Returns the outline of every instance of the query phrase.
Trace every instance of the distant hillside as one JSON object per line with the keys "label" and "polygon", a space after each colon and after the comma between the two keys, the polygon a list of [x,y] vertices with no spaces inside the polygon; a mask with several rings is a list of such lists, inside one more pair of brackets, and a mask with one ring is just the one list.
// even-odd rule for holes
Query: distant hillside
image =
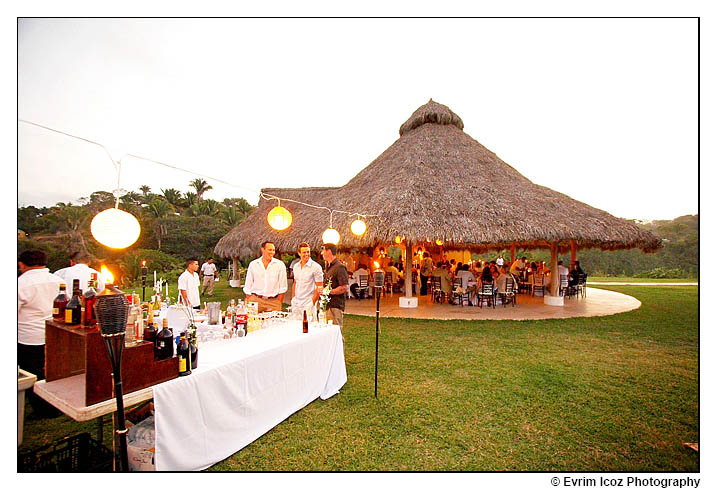
{"label": "distant hillside", "polygon": [[663,239],[663,247],[655,253],[646,254],[638,250],[617,251],[607,252],[595,250],[579,251],[579,257],[582,267],[588,272],[595,275],[616,276],[621,275],[660,278],[674,278],[697,277],[699,272],[698,254],[699,248],[699,215],[685,215],[672,220],[661,220],[648,223],[637,223],[639,227],[650,231]]}

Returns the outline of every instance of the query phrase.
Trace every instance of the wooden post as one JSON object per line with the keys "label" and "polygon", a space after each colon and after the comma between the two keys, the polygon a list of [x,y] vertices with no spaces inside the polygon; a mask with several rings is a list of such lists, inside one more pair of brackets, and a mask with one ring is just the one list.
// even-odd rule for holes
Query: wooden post
{"label": "wooden post", "polygon": [[555,297],[558,296],[560,284],[560,279],[558,271],[558,249],[556,243],[551,243],[551,257],[550,262],[551,276],[550,295]]}
{"label": "wooden post", "polygon": [[411,298],[413,293],[412,282],[412,267],[413,251],[410,242],[407,238],[405,241],[405,262],[404,266],[405,296]]}
{"label": "wooden post", "polygon": [[238,258],[239,257],[236,256],[232,257],[233,264],[232,279],[237,281],[238,277]]}
{"label": "wooden post", "polygon": [[571,241],[571,263],[574,263],[576,259],[576,245],[575,241]]}
{"label": "wooden post", "polygon": [[515,244],[512,243],[511,248],[511,264],[512,262],[512,265],[515,260]]}

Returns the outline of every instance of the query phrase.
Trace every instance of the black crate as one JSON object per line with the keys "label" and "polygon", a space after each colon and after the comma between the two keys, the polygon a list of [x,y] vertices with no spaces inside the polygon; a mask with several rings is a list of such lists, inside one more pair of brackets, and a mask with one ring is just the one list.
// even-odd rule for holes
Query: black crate
{"label": "black crate", "polygon": [[113,470],[113,458],[112,453],[109,449],[92,438],[89,433],[82,433],[77,435],[65,438],[55,443],[46,445],[35,450],[18,455],[18,472],[69,472],[73,471],[88,472],[105,472]]}

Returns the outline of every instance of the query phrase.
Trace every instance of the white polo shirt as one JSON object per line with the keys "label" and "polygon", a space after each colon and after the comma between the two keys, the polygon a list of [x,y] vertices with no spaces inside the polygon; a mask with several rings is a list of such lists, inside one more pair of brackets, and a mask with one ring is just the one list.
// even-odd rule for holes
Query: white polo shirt
{"label": "white polo shirt", "polygon": [[85,264],[79,263],[73,266],[61,269],[55,272],[54,274],[65,280],[67,289],[68,296],[72,295],[73,279],[79,279],[79,286],[83,293],[84,293],[88,286],[88,282],[91,278],[91,273],[96,273],[98,284],[97,291],[98,293],[104,290],[104,282],[99,272]]}
{"label": "white polo shirt", "polygon": [[190,303],[190,307],[196,307],[200,305],[200,297],[199,290],[200,282],[199,275],[195,272],[191,273],[187,270],[185,270],[178,279],[178,289],[187,291],[187,297]]}
{"label": "white polo shirt", "polygon": [[26,345],[45,345],[45,321],[51,319],[54,299],[58,295],[60,283],[64,283],[63,279],[49,272],[47,268],[28,270],[18,278],[18,343]]}
{"label": "white polo shirt", "polygon": [[285,293],[288,289],[286,268],[283,262],[275,258],[272,259],[267,268],[265,268],[261,257],[254,260],[249,264],[246,276],[245,285],[243,290],[247,296],[251,294],[268,297],[274,297],[281,293]]}
{"label": "white polo shirt", "polygon": [[205,262],[201,267],[201,271],[203,276],[214,276],[215,272],[217,271],[216,264],[212,263]]}
{"label": "white polo shirt", "polygon": [[292,299],[292,306],[305,306],[311,304],[317,286],[316,283],[323,283],[324,275],[321,266],[310,258],[303,267],[300,262],[294,263],[293,272],[295,285],[294,290],[294,296]]}

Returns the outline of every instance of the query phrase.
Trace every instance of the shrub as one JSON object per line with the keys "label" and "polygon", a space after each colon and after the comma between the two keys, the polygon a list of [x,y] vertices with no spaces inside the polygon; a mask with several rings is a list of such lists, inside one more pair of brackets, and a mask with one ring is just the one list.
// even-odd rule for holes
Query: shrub
{"label": "shrub", "polygon": [[164,253],[160,251],[147,249],[137,249],[128,252],[119,260],[123,273],[132,281],[139,279],[141,274],[141,262],[143,259],[147,260],[148,277],[152,275],[153,271],[161,272],[163,277],[167,279],[167,275],[175,270],[179,270],[178,277],[185,268],[185,260],[169,254]]}

